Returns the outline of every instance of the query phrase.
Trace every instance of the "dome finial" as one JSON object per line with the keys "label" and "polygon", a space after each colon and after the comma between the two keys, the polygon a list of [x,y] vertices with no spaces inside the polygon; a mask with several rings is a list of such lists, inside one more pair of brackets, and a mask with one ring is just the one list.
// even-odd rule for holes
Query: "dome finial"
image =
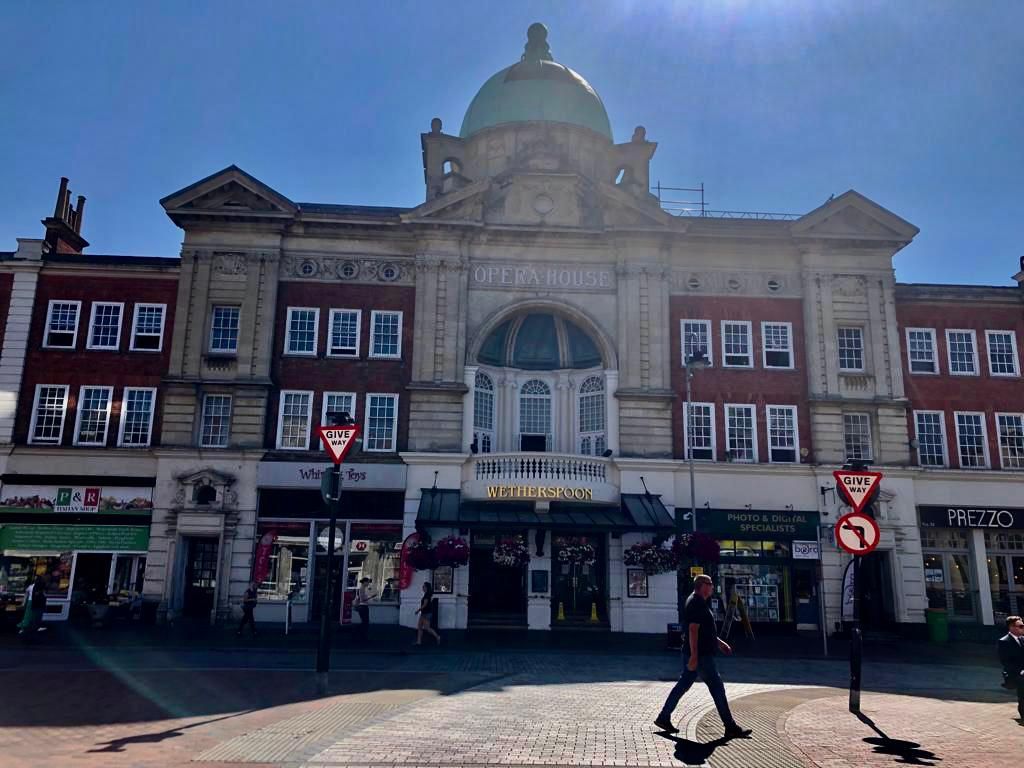
{"label": "dome finial", "polygon": [[530,25],[528,29],[528,39],[522,61],[536,63],[543,60],[554,61],[547,40],[548,30],[544,24],[537,22]]}

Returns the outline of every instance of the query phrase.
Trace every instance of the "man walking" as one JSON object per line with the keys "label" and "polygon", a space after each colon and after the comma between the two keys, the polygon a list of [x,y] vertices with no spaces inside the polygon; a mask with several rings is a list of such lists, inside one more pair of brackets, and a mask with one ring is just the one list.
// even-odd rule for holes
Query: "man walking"
{"label": "man walking", "polygon": [[256,627],[254,617],[254,610],[258,603],[258,594],[256,582],[251,582],[243,596],[242,606],[243,616],[236,633],[240,638],[244,628],[247,624],[250,626],[252,637],[256,638]]}
{"label": "man walking", "polygon": [[694,580],[694,591],[686,600],[684,611],[683,639],[684,649],[683,653],[684,669],[654,723],[659,728],[668,733],[679,732],[671,723],[671,717],[677,705],[699,676],[708,687],[724,726],[726,739],[749,736],[752,730],[741,728],[733,719],[726,696],[724,685],[715,665],[715,655],[719,649],[727,655],[732,653],[731,647],[724,641],[718,638],[714,618],[708,602],[713,590],[712,578],[701,573]]}
{"label": "man walking", "polygon": [[1007,616],[1008,634],[1002,637],[998,642],[999,663],[1003,666],[1004,686],[1011,690],[1015,689],[1017,694],[1019,720],[1024,724],[1024,622],[1020,616]]}
{"label": "man walking", "polygon": [[359,631],[361,638],[365,640],[368,636],[370,619],[369,614],[369,605],[373,597],[369,587],[372,582],[370,578],[365,577],[360,580],[359,585],[353,604],[360,619],[360,627]]}

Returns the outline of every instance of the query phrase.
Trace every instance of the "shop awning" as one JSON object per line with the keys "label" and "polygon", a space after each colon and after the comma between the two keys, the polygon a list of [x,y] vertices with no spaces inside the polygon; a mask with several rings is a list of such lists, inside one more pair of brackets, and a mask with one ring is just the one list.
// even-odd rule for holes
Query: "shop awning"
{"label": "shop awning", "polygon": [[608,504],[556,501],[550,502],[550,511],[538,511],[532,501],[504,501],[462,500],[459,490],[423,489],[416,522],[421,525],[447,525],[465,527],[505,527],[572,530],[632,531],[673,529],[673,519],[658,496],[641,494],[622,494],[620,505]]}

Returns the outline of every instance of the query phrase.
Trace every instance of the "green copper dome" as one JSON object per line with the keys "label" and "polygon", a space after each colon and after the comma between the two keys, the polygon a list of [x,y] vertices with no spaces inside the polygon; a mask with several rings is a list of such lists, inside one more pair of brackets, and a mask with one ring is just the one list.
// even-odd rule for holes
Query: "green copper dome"
{"label": "green copper dome", "polygon": [[520,62],[498,72],[483,85],[469,106],[461,127],[460,136],[465,139],[488,127],[514,122],[541,121],[564,123],[586,127],[612,140],[609,118],[598,94],[579,74],[553,60],[547,42],[547,30],[542,24],[536,23],[529,27],[526,50]]}

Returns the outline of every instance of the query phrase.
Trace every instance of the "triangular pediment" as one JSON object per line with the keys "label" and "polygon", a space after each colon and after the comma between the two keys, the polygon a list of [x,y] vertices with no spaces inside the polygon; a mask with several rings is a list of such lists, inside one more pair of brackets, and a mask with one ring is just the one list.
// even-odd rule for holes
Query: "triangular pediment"
{"label": "triangular pediment", "polygon": [[612,184],[602,182],[597,185],[598,201],[605,227],[610,229],[625,228],[658,228],[672,226],[678,223],[676,219],[662,209],[653,197],[650,201],[640,200]]}
{"label": "triangular pediment", "polygon": [[208,214],[252,216],[293,216],[298,209],[295,204],[272,188],[235,166],[231,166],[164,198],[160,202],[169,215]]}
{"label": "triangular pediment", "polygon": [[794,236],[840,239],[908,242],[919,232],[918,228],[857,192],[851,190],[829,201],[794,222],[791,229]]}
{"label": "triangular pediment", "polygon": [[402,214],[401,219],[406,222],[427,221],[457,223],[462,222],[480,224],[483,220],[483,216],[486,194],[490,186],[490,181],[485,179],[468,185],[459,190],[453,191],[435,198]]}

